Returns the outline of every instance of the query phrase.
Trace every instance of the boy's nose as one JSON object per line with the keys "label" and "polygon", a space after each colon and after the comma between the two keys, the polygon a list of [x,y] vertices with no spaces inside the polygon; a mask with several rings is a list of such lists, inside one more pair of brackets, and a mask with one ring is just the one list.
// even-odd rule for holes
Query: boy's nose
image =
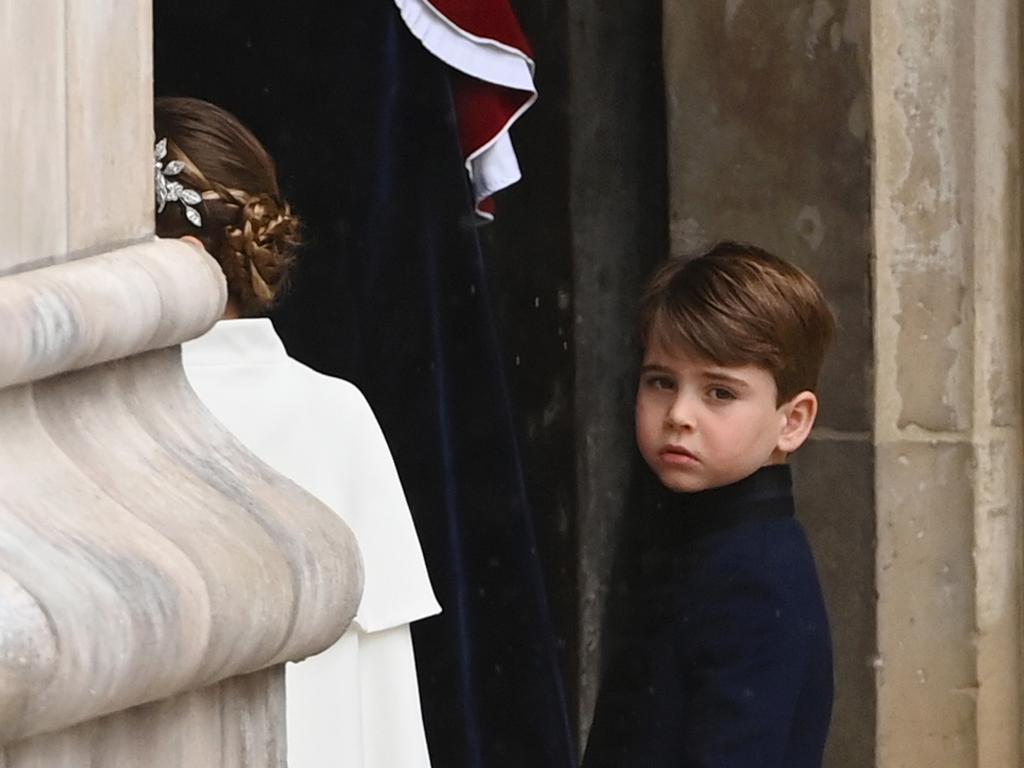
{"label": "boy's nose", "polygon": [[666,414],[666,421],[667,425],[674,429],[688,429],[694,427],[693,404],[688,396],[680,394],[673,401]]}

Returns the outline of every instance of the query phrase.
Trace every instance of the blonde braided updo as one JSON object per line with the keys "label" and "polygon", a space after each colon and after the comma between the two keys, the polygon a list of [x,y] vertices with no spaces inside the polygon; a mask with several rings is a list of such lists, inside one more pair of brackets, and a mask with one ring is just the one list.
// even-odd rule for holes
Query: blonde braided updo
{"label": "blonde braided updo", "polygon": [[183,206],[168,204],[156,219],[156,233],[162,237],[196,236],[220,265],[227,279],[229,300],[240,316],[264,315],[286,287],[288,275],[301,241],[300,222],[280,193],[274,162],[255,136],[231,114],[213,104],[194,98],[159,98],[155,105],[155,130],[157,139],[167,138],[167,160],[181,160],[185,165],[178,178],[184,186],[198,191],[203,198],[198,207],[203,221],[199,229],[186,219]]}

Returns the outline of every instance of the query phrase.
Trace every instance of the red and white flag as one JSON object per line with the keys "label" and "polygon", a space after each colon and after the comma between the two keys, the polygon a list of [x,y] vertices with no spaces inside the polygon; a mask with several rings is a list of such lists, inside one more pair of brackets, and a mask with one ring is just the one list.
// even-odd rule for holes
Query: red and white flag
{"label": "red and white flag", "polygon": [[508,129],[535,101],[537,94],[533,79],[534,65],[531,49],[507,0],[395,0],[405,23],[426,49],[456,70],[453,84],[459,136],[472,186],[476,211],[484,219],[493,220],[494,205],[490,195],[517,182],[522,177]]}

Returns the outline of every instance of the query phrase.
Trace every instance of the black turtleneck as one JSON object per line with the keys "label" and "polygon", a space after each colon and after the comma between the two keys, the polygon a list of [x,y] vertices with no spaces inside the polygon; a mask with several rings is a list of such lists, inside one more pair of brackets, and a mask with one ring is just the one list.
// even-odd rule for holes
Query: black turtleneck
{"label": "black turtleneck", "polygon": [[743,479],[728,485],[693,493],[673,493],[663,488],[653,511],[654,523],[675,541],[695,539],[731,528],[745,522],[794,516],[791,474],[788,464],[766,465]]}
{"label": "black turtleneck", "polygon": [[751,768],[819,768],[831,711],[832,693],[831,650],[827,618],[811,551],[794,513],[790,469],[785,465],[771,465],[731,485],[686,495],[661,490],[648,511],[643,577],[630,595],[634,605],[624,645],[614,656],[605,674],[584,762],[584,768]]}

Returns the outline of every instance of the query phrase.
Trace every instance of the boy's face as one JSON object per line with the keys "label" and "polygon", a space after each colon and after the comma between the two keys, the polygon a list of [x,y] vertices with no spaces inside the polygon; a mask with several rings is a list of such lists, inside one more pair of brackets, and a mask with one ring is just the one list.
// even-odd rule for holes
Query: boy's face
{"label": "boy's face", "polygon": [[772,374],[757,366],[723,366],[651,343],[645,352],[636,399],[636,437],[641,454],[663,484],[675,492],[693,492],[723,486],[744,478],[766,464],[783,462],[786,456],[781,446],[788,422],[787,405],[776,406],[777,389]]}

